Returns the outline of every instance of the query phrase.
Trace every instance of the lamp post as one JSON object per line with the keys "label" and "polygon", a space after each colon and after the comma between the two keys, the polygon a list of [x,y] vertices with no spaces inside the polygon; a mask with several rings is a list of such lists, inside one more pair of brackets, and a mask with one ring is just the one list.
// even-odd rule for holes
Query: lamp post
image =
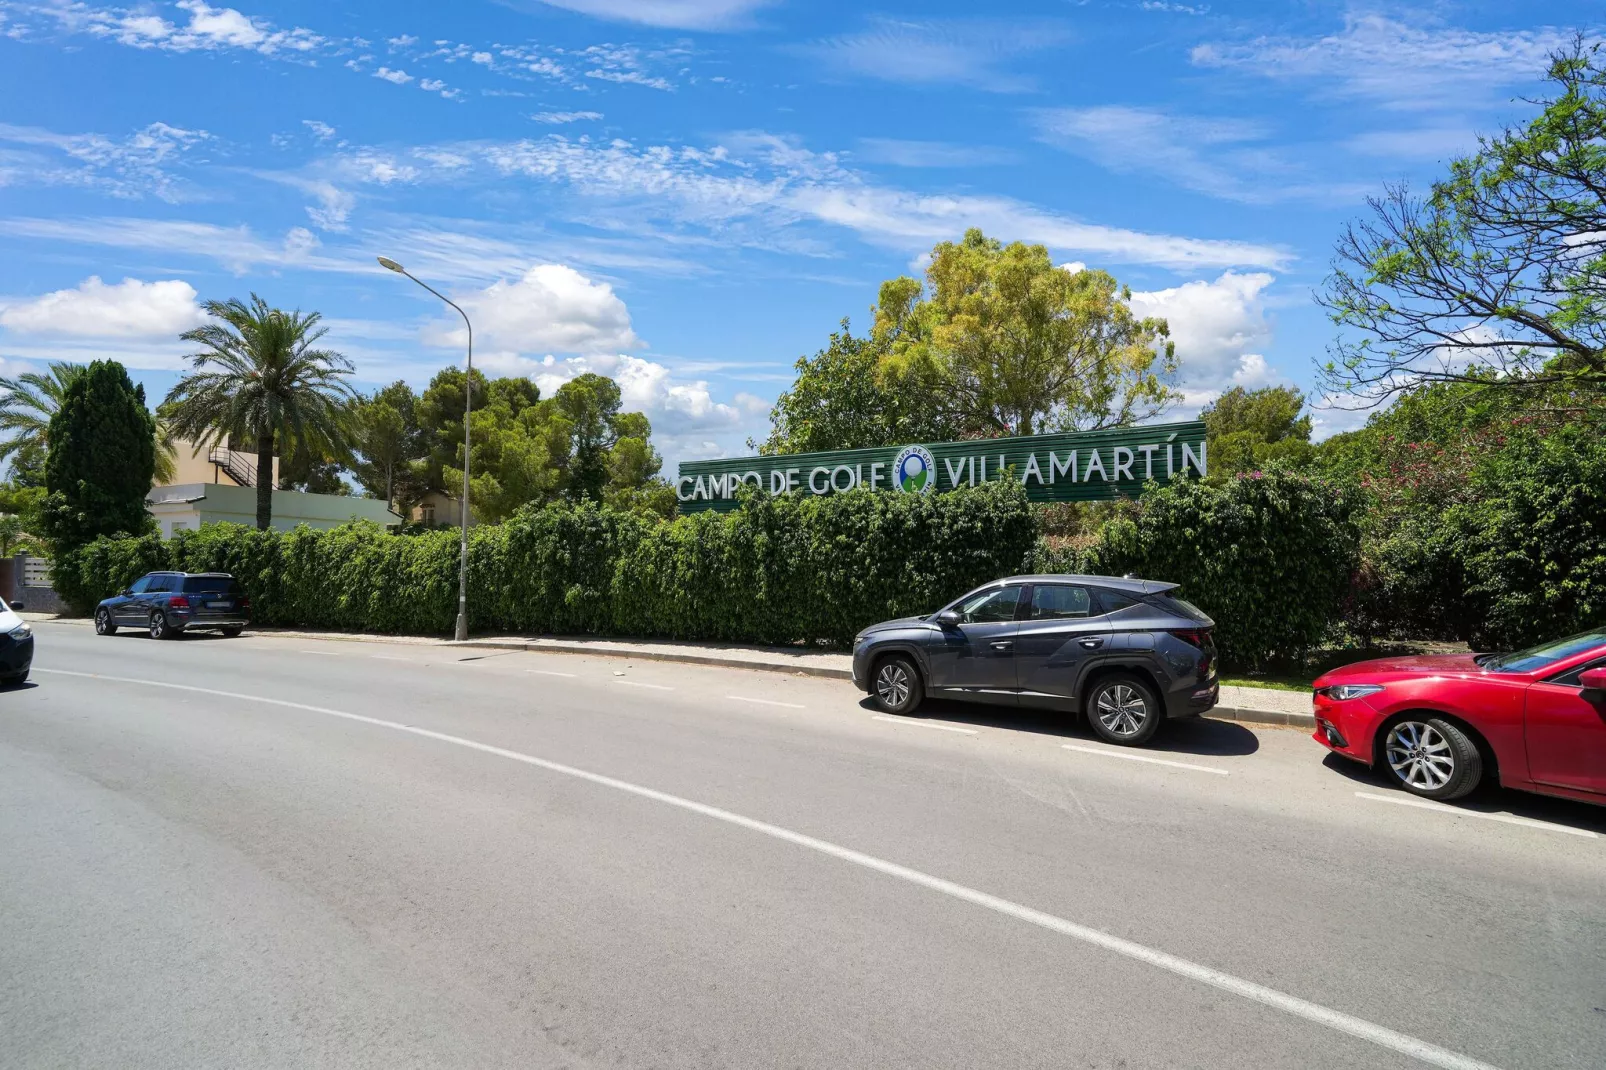
{"label": "lamp post", "polygon": [[470,470],[470,418],[472,407],[472,326],[466,313],[454,302],[404,269],[400,263],[381,255],[377,261],[384,268],[404,275],[456,310],[463,317],[468,333],[467,366],[465,386],[463,488],[461,503],[461,532],[458,609],[454,634],[456,641],[464,641],[468,638],[467,615],[467,584]]}

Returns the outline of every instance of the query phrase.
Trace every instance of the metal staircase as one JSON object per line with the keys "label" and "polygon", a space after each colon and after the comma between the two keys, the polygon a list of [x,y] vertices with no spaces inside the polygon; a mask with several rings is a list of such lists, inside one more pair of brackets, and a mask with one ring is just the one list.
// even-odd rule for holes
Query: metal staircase
{"label": "metal staircase", "polygon": [[208,460],[232,479],[237,485],[251,487],[256,486],[255,456],[251,454],[242,454],[220,446],[211,448]]}

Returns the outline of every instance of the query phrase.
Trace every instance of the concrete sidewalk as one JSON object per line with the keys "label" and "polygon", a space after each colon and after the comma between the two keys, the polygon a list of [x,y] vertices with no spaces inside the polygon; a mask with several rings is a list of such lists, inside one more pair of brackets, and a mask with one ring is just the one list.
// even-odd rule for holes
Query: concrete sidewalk
{"label": "concrete sidewalk", "polygon": [[[747,669],[847,680],[851,679],[851,655],[793,647],[755,646],[707,642],[574,637],[522,636],[487,636],[472,638],[462,643],[433,637],[402,636],[271,628],[252,628],[246,633],[258,637],[428,645],[477,649],[518,650],[628,658]],[[1310,695],[1305,692],[1222,685],[1218,704],[1207,716],[1244,722],[1314,728]],[[85,626],[93,624],[89,619],[56,617],[46,614],[22,613],[25,619]]]}

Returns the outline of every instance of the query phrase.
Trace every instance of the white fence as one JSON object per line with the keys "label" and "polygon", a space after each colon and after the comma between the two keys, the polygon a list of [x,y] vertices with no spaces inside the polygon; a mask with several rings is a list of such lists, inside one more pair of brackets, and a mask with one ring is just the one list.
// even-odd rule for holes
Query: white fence
{"label": "white fence", "polygon": [[49,561],[43,558],[29,556],[24,558],[23,571],[23,585],[28,586],[51,586],[51,573]]}

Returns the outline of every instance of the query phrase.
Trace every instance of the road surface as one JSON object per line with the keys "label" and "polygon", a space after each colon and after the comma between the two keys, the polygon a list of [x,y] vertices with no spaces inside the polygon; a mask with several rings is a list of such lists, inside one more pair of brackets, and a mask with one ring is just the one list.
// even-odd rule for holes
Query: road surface
{"label": "road surface", "polygon": [[558,655],[253,636],[164,642],[41,623],[33,683],[0,700],[0,1067],[1000,1067],[1600,1067],[1606,1063],[1606,810],[1497,791],[1458,811],[1416,806],[1294,731],[1207,721],[1175,727],[1154,750],[1116,751],[1049,717],[943,704],[918,721],[879,718],[846,683],[755,672]]}

